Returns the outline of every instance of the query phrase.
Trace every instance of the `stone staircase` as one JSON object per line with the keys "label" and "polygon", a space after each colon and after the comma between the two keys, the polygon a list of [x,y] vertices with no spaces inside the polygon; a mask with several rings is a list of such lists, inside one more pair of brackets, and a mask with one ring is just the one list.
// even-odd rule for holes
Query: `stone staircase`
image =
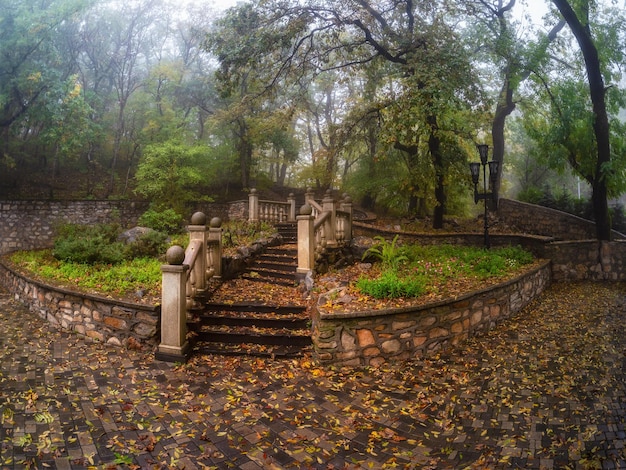
{"label": "stone staircase", "polygon": [[295,231],[293,224],[281,224],[277,227],[286,243],[280,246],[267,248],[265,253],[261,256],[237,279],[229,281],[210,298],[202,311],[194,312],[192,320],[188,322],[188,328],[195,344],[196,352],[207,354],[250,355],[272,357],[289,357],[301,355],[311,347],[310,320],[305,302],[300,302],[302,295],[296,282],[297,256],[297,246],[294,241]]}

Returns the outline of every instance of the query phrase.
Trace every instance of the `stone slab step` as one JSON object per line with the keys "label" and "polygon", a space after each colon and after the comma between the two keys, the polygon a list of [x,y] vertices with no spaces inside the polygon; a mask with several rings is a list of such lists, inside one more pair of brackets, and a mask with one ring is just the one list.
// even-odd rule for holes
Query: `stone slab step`
{"label": "stone slab step", "polygon": [[274,358],[283,358],[300,357],[310,351],[311,347],[274,345],[260,345],[244,343],[245,344],[222,343],[217,342],[213,343],[198,343],[194,348],[194,353],[230,356],[248,356]]}
{"label": "stone slab step", "polygon": [[293,334],[273,332],[263,332],[264,329],[260,329],[243,327],[239,327],[235,330],[208,330],[204,326],[200,331],[190,330],[194,336],[197,342],[201,341],[207,343],[251,344],[264,345],[300,346],[301,347],[310,345],[312,342],[310,334]]}

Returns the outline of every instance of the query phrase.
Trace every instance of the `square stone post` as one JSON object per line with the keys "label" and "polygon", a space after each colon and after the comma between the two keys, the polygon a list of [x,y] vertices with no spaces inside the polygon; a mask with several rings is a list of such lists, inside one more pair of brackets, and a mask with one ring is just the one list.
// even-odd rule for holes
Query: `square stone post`
{"label": "square stone post", "polygon": [[295,221],[296,219],[296,202],[295,195],[291,192],[288,196],[287,200],[289,204],[289,208],[288,221]]}
{"label": "square stone post", "polygon": [[223,250],[222,239],[222,235],[223,229],[221,228],[222,222],[218,216],[211,219],[209,227],[209,241],[212,242],[213,249],[212,258],[212,265],[208,267],[213,269],[213,277],[221,279],[222,273],[222,254]]}
{"label": "square stone post", "polygon": [[297,274],[304,275],[314,270],[315,256],[314,218],[312,214],[312,208],[306,203],[300,210],[300,215],[297,216],[298,261]]}
{"label": "square stone post", "polygon": [[169,362],[186,362],[191,347],[187,340],[186,283],[189,266],[183,264],[185,253],[182,247],[174,246],[167,250],[166,258],[169,264],[161,266],[162,276],[161,329],[161,341],[155,355],[155,359]]}
{"label": "square stone post", "polygon": [[193,267],[193,273],[195,281],[196,292],[199,296],[205,293],[207,286],[206,272],[207,268],[206,246],[207,238],[206,215],[201,212],[197,212],[192,215],[191,224],[187,227],[189,234],[190,242],[189,246],[191,250],[198,246],[199,251]]}
{"label": "square stone post", "polygon": [[249,213],[249,222],[259,222],[259,197],[257,192],[254,188],[250,190],[249,197],[249,207],[248,205]]}
{"label": "square stone post", "polygon": [[348,217],[346,221],[344,229],[344,233],[345,241],[349,242],[352,238],[352,227],[353,207],[352,200],[346,193],[341,204],[341,208],[344,212],[348,213]]}
{"label": "square stone post", "polygon": [[325,234],[327,246],[332,247],[337,246],[336,235],[336,213],[335,202],[333,198],[330,190],[327,190],[324,197],[322,202],[323,212],[330,212],[330,216],[327,220],[325,224]]}

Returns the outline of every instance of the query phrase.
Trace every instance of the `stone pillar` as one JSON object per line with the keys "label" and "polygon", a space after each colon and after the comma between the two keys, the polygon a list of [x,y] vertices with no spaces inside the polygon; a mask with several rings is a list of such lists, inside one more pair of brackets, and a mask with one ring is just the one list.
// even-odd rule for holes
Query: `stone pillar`
{"label": "stone pillar", "polygon": [[212,276],[221,280],[222,272],[222,254],[223,250],[222,239],[222,234],[223,230],[221,226],[223,221],[218,217],[211,218],[209,229],[209,241],[212,242],[213,251],[212,256],[212,265],[207,267],[212,269]]}
{"label": "stone pillar", "polygon": [[300,215],[297,216],[298,261],[297,274],[304,275],[314,270],[315,254],[314,219],[311,206],[306,203],[300,210]]}
{"label": "stone pillar", "polygon": [[[207,258],[205,254],[207,237],[206,216],[203,212],[195,212],[191,218],[191,224],[187,227],[189,234],[190,242],[189,247],[194,250],[197,245],[200,251],[197,256],[196,260],[193,267],[193,272],[195,283],[196,292],[199,296],[205,293],[207,286],[206,272],[207,268]],[[197,240],[199,243],[192,243]]]}
{"label": "stone pillar", "polygon": [[330,216],[325,223],[325,234],[327,246],[332,247],[337,246],[336,235],[336,217],[335,202],[329,188],[326,192],[322,202],[323,211],[324,213],[329,212]]}
{"label": "stone pillar", "polygon": [[259,222],[259,197],[256,189],[252,188],[249,194],[249,222]]}
{"label": "stone pillar", "polygon": [[288,196],[287,200],[290,206],[289,211],[288,217],[288,221],[295,221],[296,219],[296,202],[295,195],[291,192]]}
{"label": "stone pillar", "polygon": [[169,264],[161,266],[162,276],[161,323],[161,341],[155,355],[155,359],[169,362],[186,362],[191,347],[187,340],[186,283],[189,266],[183,264],[185,252],[181,246],[171,246],[166,253],[166,259]]}
{"label": "stone pillar", "polygon": [[341,204],[341,210],[349,214],[348,215],[345,225],[344,229],[344,233],[345,241],[348,242],[352,239],[352,228],[353,206],[352,201],[350,197],[345,193],[343,200]]}

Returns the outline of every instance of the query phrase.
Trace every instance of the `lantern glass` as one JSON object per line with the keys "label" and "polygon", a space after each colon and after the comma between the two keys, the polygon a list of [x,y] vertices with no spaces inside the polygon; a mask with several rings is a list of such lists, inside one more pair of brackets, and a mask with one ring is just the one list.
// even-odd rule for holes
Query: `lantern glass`
{"label": "lantern glass", "polygon": [[489,165],[490,179],[493,184],[497,179],[499,168],[499,162],[497,161],[492,161],[488,162]]}
{"label": "lantern glass", "polygon": [[489,148],[487,144],[478,144],[477,147],[480,157],[481,162],[484,166],[485,165],[487,164],[488,156],[488,148]]}
{"label": "lantern glass", "polygon": [[473,162],[469,164],[473,183],[475,185],[477,185],[479,181],[480,169],[480,163],[474,162]]}

